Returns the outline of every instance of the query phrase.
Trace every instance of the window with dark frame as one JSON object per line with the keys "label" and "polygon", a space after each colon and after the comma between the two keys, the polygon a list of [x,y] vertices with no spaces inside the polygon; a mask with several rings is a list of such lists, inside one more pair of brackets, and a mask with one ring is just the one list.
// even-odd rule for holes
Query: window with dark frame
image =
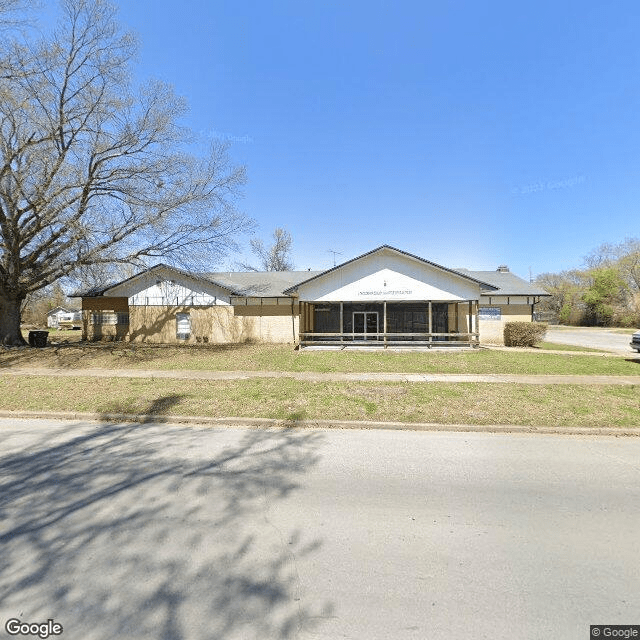
{"label": "window with dark frame", "polygon": [[191,333],[191,318],[189,313],[176,313],[176,336],[178,340],[189,340]]}

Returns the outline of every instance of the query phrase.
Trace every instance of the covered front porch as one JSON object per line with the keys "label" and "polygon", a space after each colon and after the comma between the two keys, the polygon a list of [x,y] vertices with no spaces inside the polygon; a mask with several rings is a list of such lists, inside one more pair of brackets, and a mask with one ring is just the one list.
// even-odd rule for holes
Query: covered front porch
{"label": "covered front porch", "polygon": [[478,300],[448,301],[426,300],[427,301],[335,302],[300,302],[300,320],[299,343],[301,347],[312,346],[361,345],[385,348],[395,346],[414,347],[478,347],[479,341]]}

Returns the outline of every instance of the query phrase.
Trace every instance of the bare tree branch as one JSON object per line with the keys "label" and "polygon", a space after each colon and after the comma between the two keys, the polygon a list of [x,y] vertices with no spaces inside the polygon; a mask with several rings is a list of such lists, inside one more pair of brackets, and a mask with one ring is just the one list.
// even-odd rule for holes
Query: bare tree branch
{"label": "bare tree branch", "polygon": [[272,234],[273,242],[269,247],[265,247],[263,241],[258,238],[252,238],[250,242],[252,251],[260,260],[260,268],[254,266],[246,263],[239,263],[240,267],[249,271],[290,271],[294,269],[294,265],[290,255],[292,246],[292,239],[290,234],[284,228],[276,228]]}
{"label": "bare tree branch", "polygon": [[[234,239],[253,224],[234,207],[245,179],[244,168],[231,165],[225,145],[213,145],[206,157],[195,157],[186,150],[188,132],[178,123],[187,106],[166,83],[153,81],[136,88],[129,83],[130,65],[137,46],[134,37],[118,28],[114,7],[105,0],[61,0],[62,18],[51,38],[34,42],[17,29],[12,40],[0,51],[0,343],[21,342],[15,322],[15,308],[30,293],[90,269],[92,265],[144,264],[159,258],[186,267],[208,267],[234,247]],[[0,21],[3,7],[19,7],[18,0],[0,0]]]}

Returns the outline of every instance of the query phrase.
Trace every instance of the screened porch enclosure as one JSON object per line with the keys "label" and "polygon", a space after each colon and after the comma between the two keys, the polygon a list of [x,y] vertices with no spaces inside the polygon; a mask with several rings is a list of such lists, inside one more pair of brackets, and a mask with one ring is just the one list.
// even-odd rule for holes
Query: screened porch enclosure
{"label": "screened porch enclosure", "polygon": [[300,303],[300,345],[305,346],[311,345],[364,344],[373,346],[410,345],[433,346],[475,346],[479,343],[478,326],[478,300],[459,302],[427,301],[422,302],[328,303]]}

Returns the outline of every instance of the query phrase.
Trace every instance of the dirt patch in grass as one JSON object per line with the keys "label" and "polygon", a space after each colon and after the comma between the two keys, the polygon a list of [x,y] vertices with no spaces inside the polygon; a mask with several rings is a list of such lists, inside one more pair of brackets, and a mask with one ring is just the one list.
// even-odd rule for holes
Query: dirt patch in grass
{"label": "dirt patch in grass", "polygon": [[83,378],[27,377],[0,377],[0,408],[11,410],[65,411],[223,417],[260,417],[291,420],[302,419],[354,420],[483,424],[505,424],[538,426],[624,427],[640,425],[640,387],[555,385],[416,383],[312,383],[296,381],[291,378],[211,381],[196,380],[122,379],[99,380]]}

